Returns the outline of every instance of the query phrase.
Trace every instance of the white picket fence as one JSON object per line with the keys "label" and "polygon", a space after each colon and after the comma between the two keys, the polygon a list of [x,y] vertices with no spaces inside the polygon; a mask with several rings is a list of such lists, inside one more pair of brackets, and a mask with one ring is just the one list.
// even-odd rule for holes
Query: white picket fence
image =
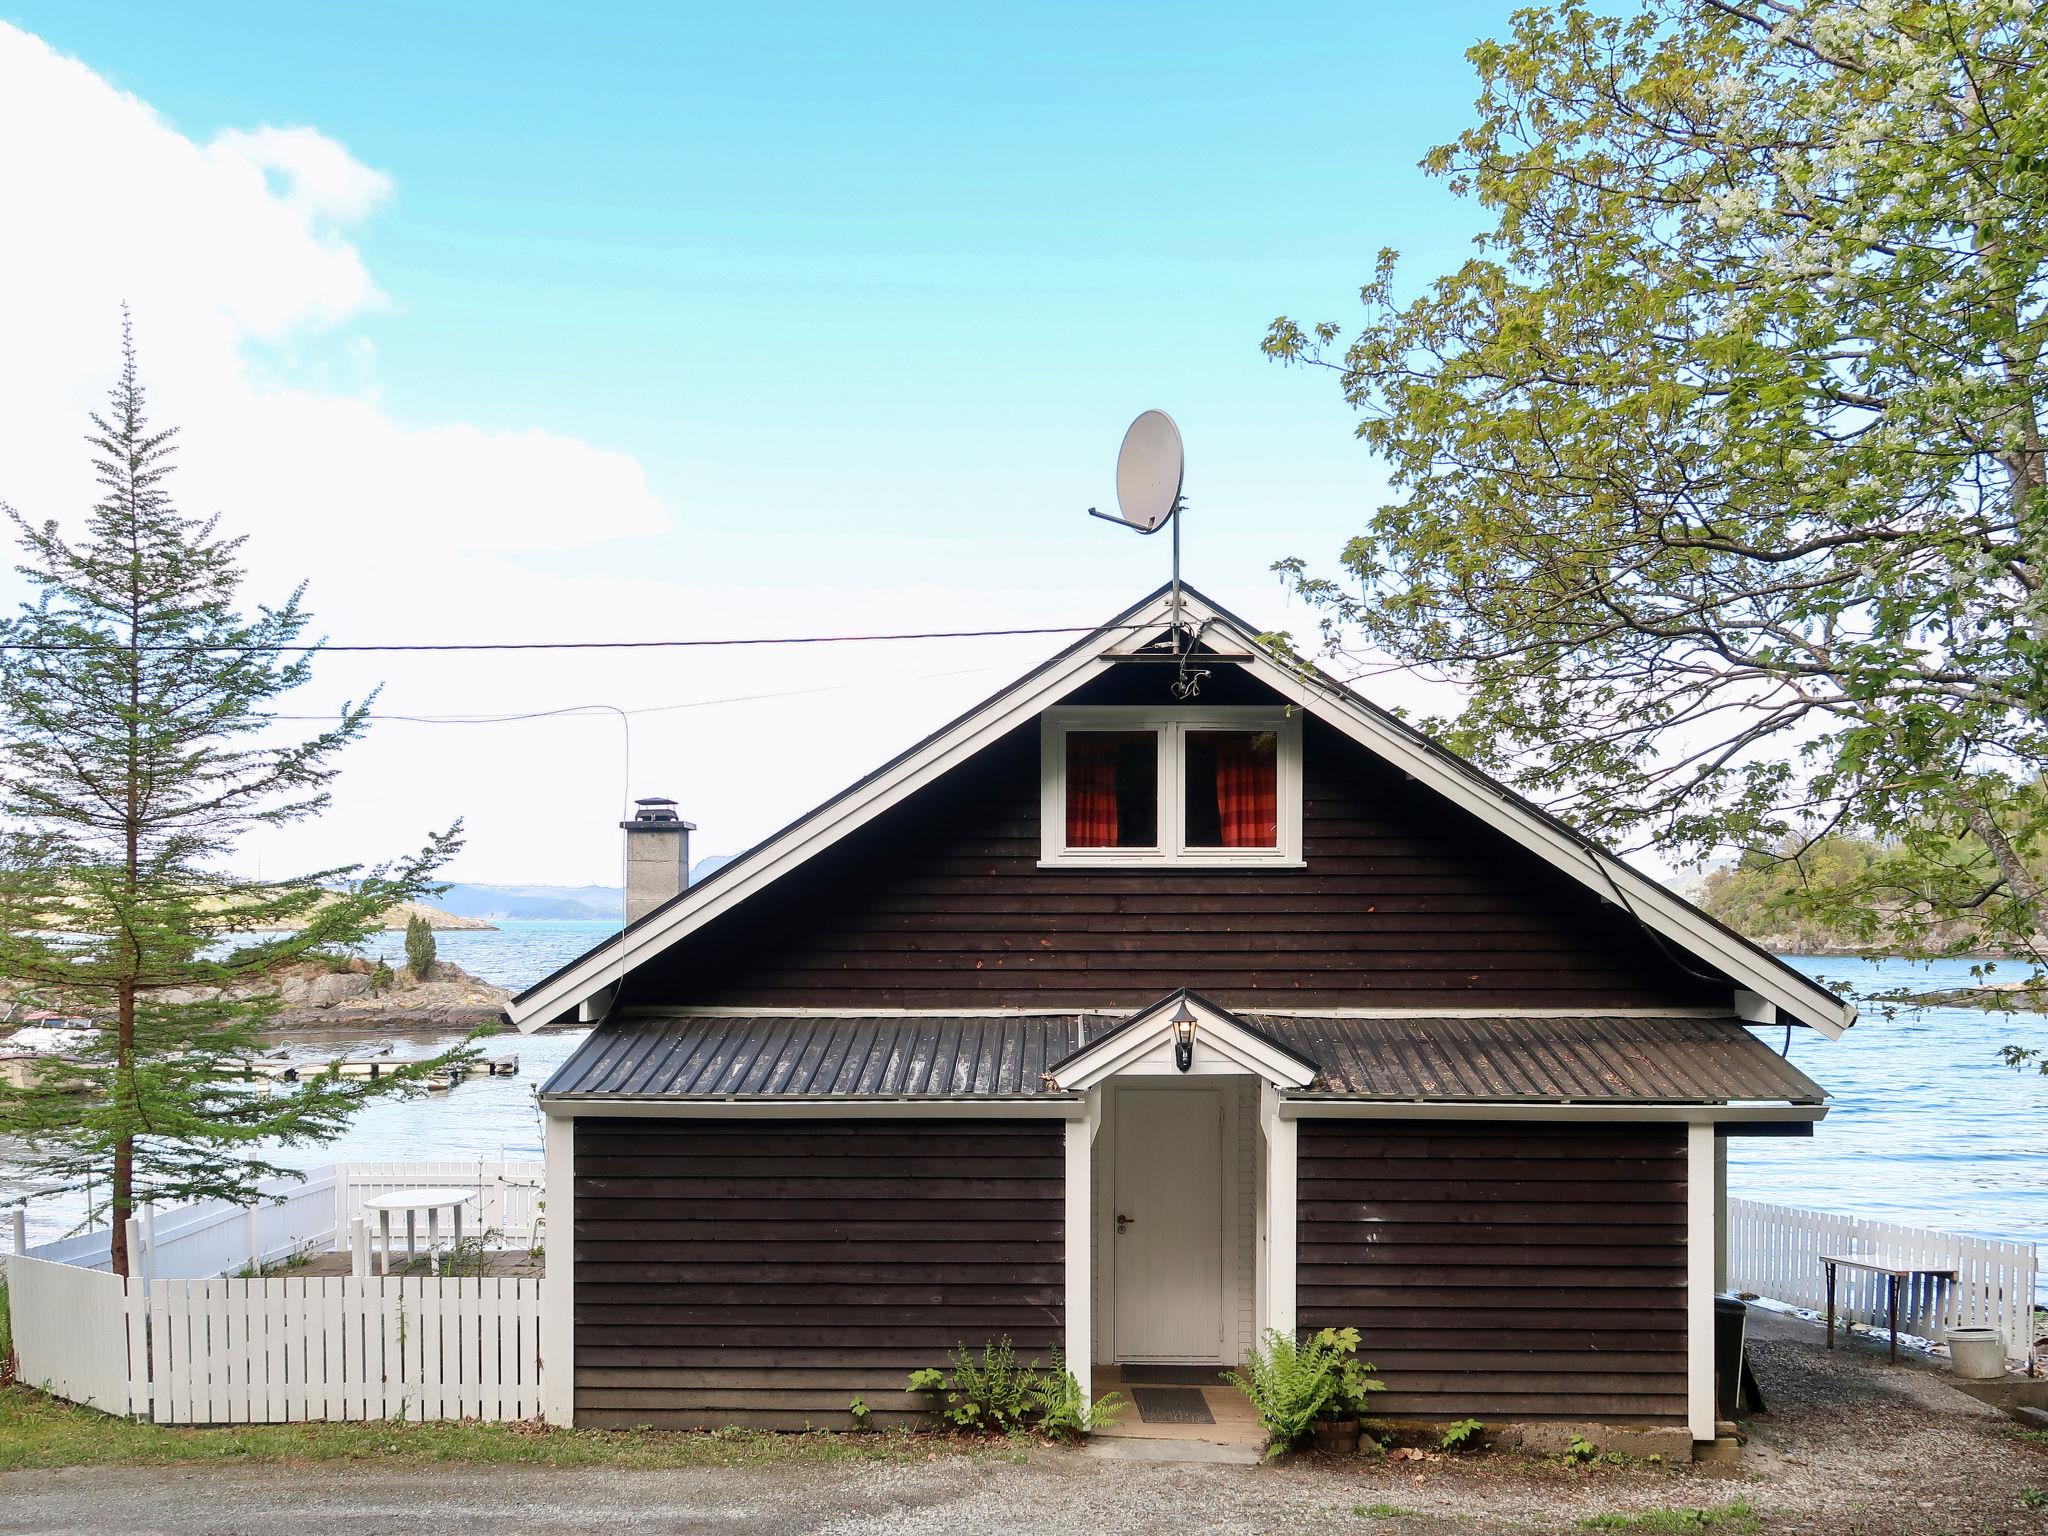
{"label": "white picket fence", "polygon": [[[2028,1359],[2032,1348],[2038,1263],[2035,1247],[1733,1198],[1728,1203],[1729,1288],[1818,1311],[1827,1303],[1823,1256],[1850,1257],[1887,1268],[1956,1271],[1955,1282],[1923,1280],[1900,1285],[1900,1330],[1939,1341],[1949,1328],[1966,1326],[1995,1328],[2003,1337],[2009,1359]],[[1887,1317],[1887,1283],[1883,1275],[1837,1266],[1836,1316],[1882,1326]]]}
{"label": "white picket fence", "polygon": [[[336,1164],[309,1170],[304,1177],[265,1181],[258,1204],[242,1207],[217,1200],[143,1214],[141,1227],[144,1251],[130,1268],[153,1279],[212,1277],[279,1262],[298,1252],[326,1252],[345,1246],[350,1220],[363,1212],[364,1199],[402,1189],[451,1186],[475,1191],[475,1199],[465,1211],[466,1231],[501,1233],[504,1245],[521,1247],[532,1242],[541,1212],[543,1164],[536,1162],[445,1161],[408,1163]],[[28,1256],[101,1271],[110,1268],[110,1234],[101,1229],[22,1249]]]}
{"label": "white picket fence", "polygon": [[129,1297],[130,1283],[118,1276],[16,1255],[8,1260],[6,1274],[19,1380],[117,1416],[131,1413],[130,1332],[132,1314]]}
{"label": "white picket fence", "polygon": [[373,1419],[525,1420],[540,1413],[542,1280],[463,1277],[131,1280],[19,1255],[7,1263],[20,1379],[103,1410],[176,1425]]}

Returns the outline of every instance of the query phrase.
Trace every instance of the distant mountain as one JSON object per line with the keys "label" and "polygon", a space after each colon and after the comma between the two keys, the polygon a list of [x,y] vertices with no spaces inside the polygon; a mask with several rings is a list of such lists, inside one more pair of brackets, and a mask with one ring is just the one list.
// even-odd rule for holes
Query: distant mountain
{"label": "distant mountain", "polygon": [[[469,917],[496,919],[563,919],[618,920],[624,902],[621,888],[595,885],[577,886],[452,883],[434,904],[448,912]],[[732,860],[732,855],[710,855],[692,865],[691,879],[694,884]]]}
{"label": "distant mountain", "polygon": [[621,911],[623,892],[618,888],[598,886],[509,885],[455,883],[434,899],[437,905],[450,912],[473,917],[528,919],[615,919]]}

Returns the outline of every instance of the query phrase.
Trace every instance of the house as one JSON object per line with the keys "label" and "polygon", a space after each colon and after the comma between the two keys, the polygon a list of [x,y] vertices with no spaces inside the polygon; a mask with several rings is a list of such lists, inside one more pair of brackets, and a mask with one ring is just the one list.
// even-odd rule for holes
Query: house
{"label": "house", "polygon": [[553,1422],[672,1426],[844,1424],[856,1394],[882,1423],[916,1412],[904,1374],[1003,1335],[1042,1360],[1057,1346],[1085,1385],[1099,1363],[1237,1364],[1265,1331],[1357,1325],[1395,1416],[1679,1425],[1714,1435],[1713,1299],[1722,1262],[1726,1137],[1811,1134],[1825,1095],[1746,1025],[1846,1031],[1854,1009],[1326,676],[1273,658],[1244,620],[1182,588],[1200,693],[1178,700],[1172,596],[1161,590],[701,882],[684,889],[689,826],[661,801],[627,824],[635,914],[623,931],[513,1000],[519,1028],[577,1017],[597,1027],[543,1089],[551,1253],[542,1343]]}

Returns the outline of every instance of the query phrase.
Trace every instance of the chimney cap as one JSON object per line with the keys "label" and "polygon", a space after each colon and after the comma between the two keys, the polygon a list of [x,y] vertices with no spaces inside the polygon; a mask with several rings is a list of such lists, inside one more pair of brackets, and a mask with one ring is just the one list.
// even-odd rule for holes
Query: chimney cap
{"label": "chimney cap", "polygon": [[682,820],[678,814],[675,800],[662,795],[638,798],[635,802],[637,808],[633,817],[618,823],[623,829],[686,832],[695,830],[695,825]]}

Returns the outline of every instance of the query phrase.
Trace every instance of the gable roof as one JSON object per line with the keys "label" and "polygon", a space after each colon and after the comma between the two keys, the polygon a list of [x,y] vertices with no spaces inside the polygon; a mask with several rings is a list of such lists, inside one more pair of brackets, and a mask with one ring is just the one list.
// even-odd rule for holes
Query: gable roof
{"label": "gable roof", "polygon": [[1174,1039],[1169,1011],[1185,1003],[1197,1020],[1195,1039],[1199,1053],[1263,1078],[1278,1088],[1299,1089],[1314,1081],[1319,1069],[1317,1060],[1199,994],[1181,988],[1139,1011],[1046,1069],[1060,1090],[1081,1091],[1141,1064]]}
{"label": "gable roof", "polygon": [[[1768,1018],[1778,1011],[1833,1038],[1855,1023],[1855,1008],[1393,715],[1311,666],[1283,662],[1258,642],[1258,630],[1183,582],[1180,593],[1183,617],[1212,648],[1221,640],[1236,664],[1456,806],[1502,832],[1634,919],[1680,967],[1703,964],[1752,999],[1744,1017]],[[696,884],[513,998],[507,1014],[521,1030],[532,1030],[611,988],[635,966],[753,895],[785,872],[959,765],[1014,727],[1068,697],[1110,663],[1136,650],[1131,637],[1169,624],[1174,613],[1171,591],[1163,587]]]}

